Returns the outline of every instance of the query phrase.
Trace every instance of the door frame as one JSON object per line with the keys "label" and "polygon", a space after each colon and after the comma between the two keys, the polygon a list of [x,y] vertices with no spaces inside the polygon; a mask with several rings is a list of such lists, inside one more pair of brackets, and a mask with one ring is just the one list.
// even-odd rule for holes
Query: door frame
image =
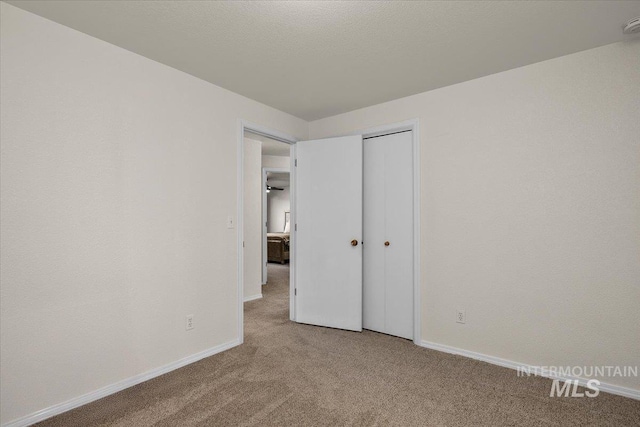
{"label": "door frame", "polygon": [[[293,165],[295,154],[295,144],[299,139],[271,128],[253,123],[243,119],[238,119],[236,143],[237,147],[237,186],[236,190],[237,204],[237,216],[236,221],[237,233],[237,272],[238,324],[238,339],[240,345],[244,342],[244,251],[244,217],[244,134],[246,130],[290,145],[290,169],[293,170]],[[290,187],[291,219],[292,223],[295,217],[294,216],[293,208],[295,199],[294,190],[294,177],[293,172],[290,172]],[[295,262],[295,253],[290,251],[290,280],[293,286]]]}
{"label": "door frame", "polygon": [[[421,320],[422,316],[421,309],[421,289],[420,246],[421,242],[420,219],[421,206],[420,191],[420,179],[421,175],[419,123],[419,119],[415,118],[401,122],[393,123],[355,131],[349,133],[327,136],[327,138],[332,137],[362,135],[364,145],[367,138],[403,131],[412,131],[413,160],[412,158],[413,169],[413,285],[414,290],[413,295],[414,331],[413,342],[417,345],[421,345]],[[295,296],[292,290],[290,294],[291,319],[295,321]],[[296,169],[292,167],[291,184],[292,200],[292,209],[294,205],[295,176],[293,174]],[[292,224],[295,224],[295,218],[292,211]],[[295,246],[291,252],[295,254]]]}
{"label": "door frame", "polygon": [[285,173],[289,173],[289,177],[290,207],[291,205],[291,173],[289,168],[262,167],[262,190],[263,188],[262,197],[262,231],[263,229],[262,238],[262,285],[266,284],[268,279],[267,270],[268,255],[267,250],[268,213],[267,212],[267,194],[265,190],[267,181],[267,172]]}

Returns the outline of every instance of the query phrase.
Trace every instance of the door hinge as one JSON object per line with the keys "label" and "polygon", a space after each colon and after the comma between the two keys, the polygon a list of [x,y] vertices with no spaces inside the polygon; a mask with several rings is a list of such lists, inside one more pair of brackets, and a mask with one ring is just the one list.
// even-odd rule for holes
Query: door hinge
{"label": "door hinge", "polygon": [[242,245],[244,249],[245,245],[245,243],[243,240],[243,245]]}
{"label": "door hinge", "polygon": [[294,162],[295,167],[297,167],[297,159],[295,159]]}
{"label": "door hinge", "polygon": [[294,227],[294,231],[297,231],[297,222]]}
{"label": "door hinge", "polygon": [[297,296],[297,288],[294,288],[294,295]]}

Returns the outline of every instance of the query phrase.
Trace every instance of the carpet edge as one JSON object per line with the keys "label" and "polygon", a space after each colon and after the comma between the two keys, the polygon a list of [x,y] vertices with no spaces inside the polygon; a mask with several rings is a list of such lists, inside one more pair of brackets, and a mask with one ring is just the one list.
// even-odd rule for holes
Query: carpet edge
{"label": "carpet edge", "polygon": [[[461,356],[481,361],[495,365],[515,370],[519,369],[534,369],[532,365],[517,362],[510,360],[484,354],[437,343],[422,340],[418,345],[424,348]],[[640,400],[640,390],[633,389],[608,383],[602,381],[598,387],[600,391],[636,400]],[[576,377],[549,375],[538,375],[550,379],[557,379],[563,381],[578,381],[579,386],[586,387],[588,379]]]}
{"label": "carpet edge", "polygon": [[2,427],[25,427],[47,419],[92,402],[162,375],[198,361],[205,358],[222,352],[237,346],[241,344],[240,340],[237,338],[233,340],[177,360],[162,366],[103,387],[96,390],[79,396],[66,401],[32,413],[2,425]]}

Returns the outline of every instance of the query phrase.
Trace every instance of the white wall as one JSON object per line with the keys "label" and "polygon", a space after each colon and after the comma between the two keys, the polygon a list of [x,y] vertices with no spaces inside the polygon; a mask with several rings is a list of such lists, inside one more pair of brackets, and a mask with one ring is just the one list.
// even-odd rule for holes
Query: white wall
{"label": "white wall", "polygon": [[290,167],[290,157],[280,156],[262,155],[262,168],[283,168],[288,170]]}
{"label": "white wall", "polygon": [[285,222],[285,212],[290,211],[290,187],[285,187],[282,191],[273,190],[267,194],[268,216],[267,228],[269,232],[283,233]]}
{"label": "white wall", "polygon": [[[306,140],[308,123],[205,82],[191,76],[1,2],[1,244],[1,424],[197,353],[238,340],[237,229],[226,229],[227,215],[236,216],[237,133],[239,117]],[[194,313],[195,329],[185,332],[185,317]]]}
{"label": "white wall", "polygon": [[[421,206],[422,332],[424,340],[534,365],[640,365],[640,156],[640,39],[598,48],[310,123],[310,139],[326,137],[419,117],[421,149]],[[640,390],[639,378],[607,378],[611,384]],[[455,324],[455,308],[466,308],[467,325]]]}
{"label": "white wall", "polygon": [[254,299],[262,296],[262,191],[261,142],[254,139],[244,138],[244,203],[243,207],[244,225],[244,256],[243,263],[244,299]]}

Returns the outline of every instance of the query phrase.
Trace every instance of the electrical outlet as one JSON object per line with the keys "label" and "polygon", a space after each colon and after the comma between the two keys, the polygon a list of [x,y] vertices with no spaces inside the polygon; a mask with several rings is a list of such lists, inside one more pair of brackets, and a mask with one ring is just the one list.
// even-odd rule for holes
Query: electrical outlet
{"label": "electrical outlet", "polygon": [[229,215],[227,219],[227,228],[229,229],[233,229],[235,225],[234,222],[234,217],[230,215]]}
{"label": "electrical outlet", "polygon": [[192,315],[187,315],[186,318],[186,330],[190,330],[194,328],[194,316]]}
{"label": "electrical outlet", "polygon": [[466,322],[466,313],[464,309],[462,309],[458,308],[456,311],[456,322],[458,323],[465,324]]}

